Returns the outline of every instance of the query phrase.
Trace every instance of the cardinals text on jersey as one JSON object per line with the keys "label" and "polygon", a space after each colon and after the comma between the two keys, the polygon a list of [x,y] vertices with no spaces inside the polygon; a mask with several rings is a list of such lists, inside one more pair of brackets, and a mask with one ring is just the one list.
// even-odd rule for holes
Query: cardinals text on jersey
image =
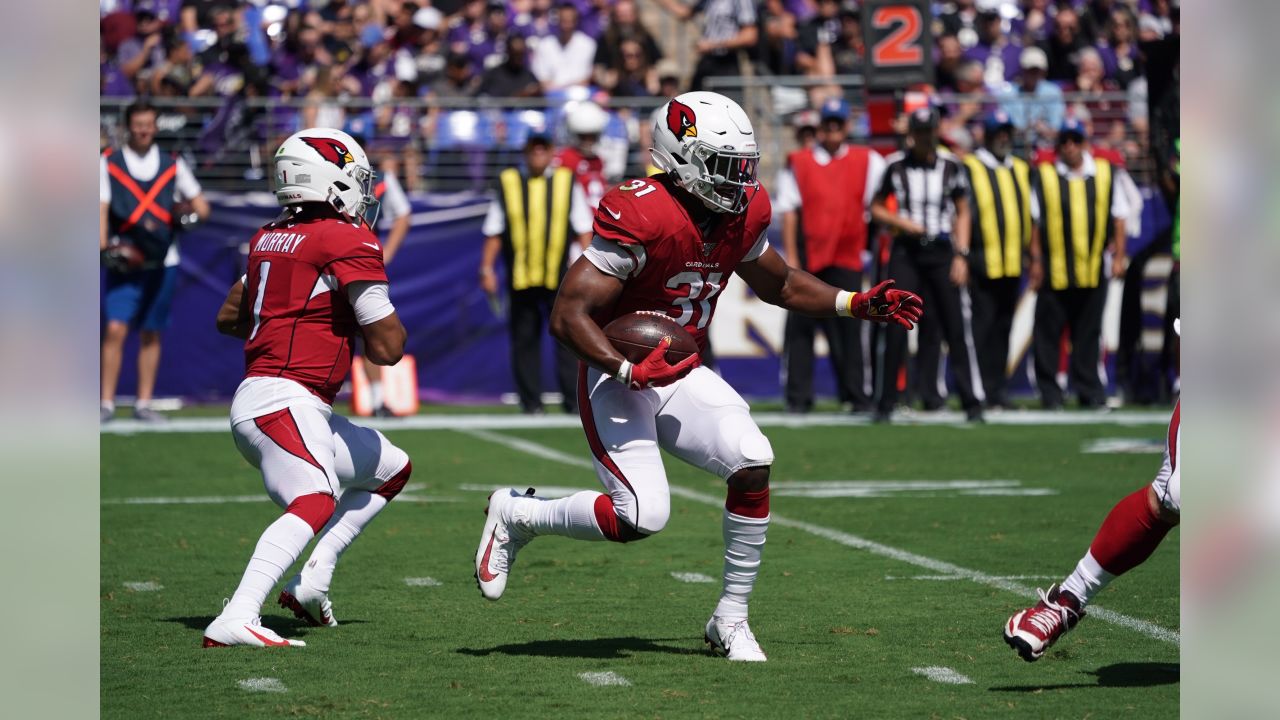
{"label": "cardinals text on jersey", "polygon": [[674,193],[682,192],[663,174],[646,179],[635,179],[615,187],[603,197],[595,215],[594,231],[600,238],[616,243],[633,256],[636,263],[617,305],[607,317],[594,318],[602,325],[619,316],[641,310],[665,312],[683,325],[696,339],[701,349],[706,347],[707,330],[721,292],[740,262],[754,260],[763,250],[771,212],[770,200],[762,186],[749,191],[746,210],[740,214],[715,213],[704,230]]}
{"label": "cardinals text on jersey", "polygon": [[387,282],[382,251],[369,229],[332,218],[317,219],[297,219],[265,225],[251,241],[245,288],[245,302],[252,310],[252,330],[245,346],[246,376],[281,377],[294,380],[330,404],[348,373],[352,356],[352,340],[358,328],[344,289],[349,283],[361,281]]}

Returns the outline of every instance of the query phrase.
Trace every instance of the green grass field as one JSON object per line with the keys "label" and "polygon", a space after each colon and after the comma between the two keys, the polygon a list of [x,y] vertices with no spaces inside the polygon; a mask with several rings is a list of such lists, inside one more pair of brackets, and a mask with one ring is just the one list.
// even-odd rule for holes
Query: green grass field
{"label": "green grass field", "polygon": [[[231,593],[259,534],[279,513],[226,434],[148,434],[102,437],[101,670],[103,717],[395,717],[637,717],[1096,718],[1176,716],[1179,698],[1177,637],[1089,617],[1037,664],[1023,663],[1000,639],[1004,619],[1033,600],[1016,590],[1047,585],[1071,570],[1112,503],[1153,477],[1159,454],[1084,454],[1081,445],[1096,438],[1161,438],[1162,425],[1140,426],[765,428],[775,448],[773,524],[752,606],[752,627],[771,659],[764,665],[731,664],[703,650],[702,627],[717,601],[721,556],[721,482],[668,458],[674,493],[672,519],[662,534],[627,546],[541,537],[522,552],[503,600],[492,604],[480,598],[471,575],[487,486],[595,487],[581,430],[405,431],[387,433],[414,458],[414,485],[387,509],[343,558],[330,592],[341,627],[311,629],[269,601],[263,623],[309,644],[305,649],[200,649],[201,631]],[[1178,625],[1178,534],[1176,530],[1150,561],[1104,590],[1094,605],[1176,632]],[[122,498],[254,496],[261,501],[178,504],[120,504]],[[972,682],[941,684],[913,671],[929,667],[949,668]],[[939,480],[924,490],[886,482],[880,489],[818,482]],[[580,675],[606,671],[631,684],[595,686]],[[274,678],[273,691],[244,690],[241,680]],[[673,572],[715,577],[715,584],[680,581]],[[512,438],[537,444],[542,456],[512,447]],[[837,497],[806,497],[817,488]]]}

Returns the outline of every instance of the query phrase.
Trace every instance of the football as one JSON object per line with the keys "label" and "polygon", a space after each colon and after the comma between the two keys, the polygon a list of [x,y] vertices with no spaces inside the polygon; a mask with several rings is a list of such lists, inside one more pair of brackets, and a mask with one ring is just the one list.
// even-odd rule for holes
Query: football
{"label": "football", "polygon": [[670,336],[672,341],[666,355],[667,362],[674,364],[698,352],[698,347],[692,335],[672,318],[660,312],[648,311],[638,311],[615,319],[605,326],[604,332],[615,348],[631,363],[641,362],[665,337]]}

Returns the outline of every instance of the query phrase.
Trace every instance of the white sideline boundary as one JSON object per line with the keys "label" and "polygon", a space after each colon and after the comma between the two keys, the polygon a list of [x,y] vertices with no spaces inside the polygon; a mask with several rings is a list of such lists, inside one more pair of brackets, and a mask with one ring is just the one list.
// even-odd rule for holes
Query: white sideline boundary
{"label": "white sideline boundary", "polygon": [[[1038,598],[1035,589],[1001,576],[989,574],[879,543],[851,534],[810,523],[772,514],[771,523],[795,529],[856,549],[929,570],[936,574],[964,578],[977,584],[1006,591],[1027,598]],[[576,467],[593,468],[593,463],[585,458],[565,453],[527,440],[485,431],[468,430],[465,434],[545,459]],[[1118,613],[1096,605],[1089,605],[1088,614],[1104,622],[1126,628],[1148,637],[1180,647],[1180,633],[1141,619]],[[723,506],[723,497],[717,497],[676,485],[669,485],[671,494],[679,497],[715,507]]]}
{"label": "white sideline boundary", "polygon": [[[517,414],[459,414],[455,415],[421,415],[399,418],[353,418],[358,424],[384,431],[413,430],[502,430],[580,428],[580,420],[574,415],[529,416]],[[1161,411],[1074,412],[1056,411],[1011,411],[987,414],[987,424],[1009,426],[1074,425],[1106,425],[1119,426],[1168,425],[1168,412]],[[100,433],[107,435],[126,435],[160,433],[226,433],[231,429],[227,417],[174,417],[163,423],[148,423],[126,418],[114,419],[101,426]],[[815,413],[800,415],[767,412],[752,414],[759,427],[803,428],[816,427],[853,427],[871,425],[869,418],[840,413]],[[961,412],[939,411],[934,413],[895,417],[894,424],[904,426],[970,426]]]}

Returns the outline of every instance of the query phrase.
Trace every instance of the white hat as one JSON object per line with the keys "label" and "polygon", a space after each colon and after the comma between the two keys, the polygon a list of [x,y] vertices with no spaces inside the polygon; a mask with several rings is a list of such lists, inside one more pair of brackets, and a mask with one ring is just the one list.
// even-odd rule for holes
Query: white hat
{"label": "white hat", "polygon": [[412,19],[414,25],[422,29],[431,30],[435,30],[439,29],[443,22],[443,15],[438,9],[431,7],[423,7],[415,12]]}
{"label": "white hat", "polygon": [[1048,70],[1047,54],[1039,47],[1031,46],[1025,48],[1020,55],[1020,69],[1033,69]]}

